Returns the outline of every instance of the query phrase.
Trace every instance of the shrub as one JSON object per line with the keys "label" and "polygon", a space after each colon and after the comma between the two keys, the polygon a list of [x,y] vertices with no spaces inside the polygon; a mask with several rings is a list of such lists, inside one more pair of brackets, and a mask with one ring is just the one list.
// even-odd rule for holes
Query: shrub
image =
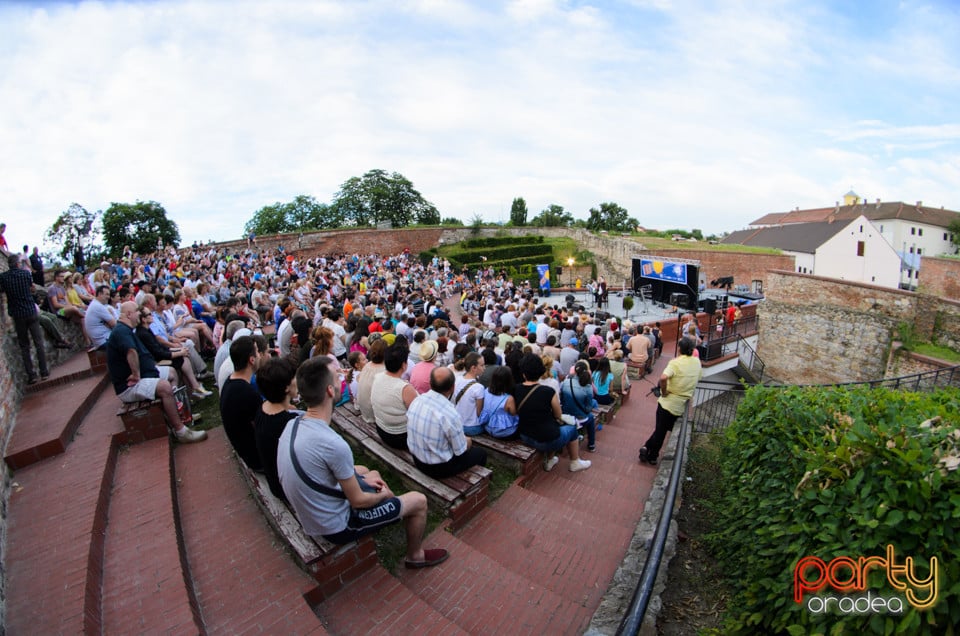
{"label": "shrub", "polygon": [[[861,387],[819,388],[784,388],[755,387],[748,390],[735,419],[726,432],[722,457],[722,492],[718,499],[719,530],[709,539],[734,588],[724,633],[877,633],[940,634],[960,623],[960,471],[955,470],[960,462],[960,403],[956,389],[924,394]],[[927,577],[931,556],[939,561],[939,599],[930,609],[918,610],[903,599],[903,613],[813,613],[808,605],[810,596],[850,596],[827,587],[815,594],[808,592],[801,604],[794,601],[794,569],[802,558],[813,555],[827,562],[836,557],[885,557],[887,545],[894,547],[898,564],[912,556],[918,576]],[[887,582],[883,567],[874,567],[866,577],[866,590],[851,594],[905,598]],[[838,569],[836,579],[848,578],[852,571],[845,566]]]}

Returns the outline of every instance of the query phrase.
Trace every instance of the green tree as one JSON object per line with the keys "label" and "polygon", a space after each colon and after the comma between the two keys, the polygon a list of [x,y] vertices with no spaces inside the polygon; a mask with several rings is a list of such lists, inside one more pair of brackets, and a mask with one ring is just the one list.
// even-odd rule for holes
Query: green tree
{"label": "green tree", "polygon": [[561,206],[556,204],[551,204],[530,221],[530,225],[537,227],[569,227],[574,221],[572,215]]}
{"label": "green tree", "polygon": [[[951,221],[948,227],[951,243],[958,249],[960,249],[960,216]],[[956,249],[953,253],[957,253]]]}
{"label": "green tree", "polygon": [[102,251],[102,247],[98,243],[101,232],[98,221],[99,212],[91,213],[77,203],[72,203],[56,220],[45,234],[45,241],[59,249],[56,253],[62,258],[72,262],[79,268]]}
{"label": "green tree", "polygon": [[463,226],[464,225],[463,221],[458,218],[454,217],[448,217],[441,220],[441,225]]}
{"label": "green tree", "polygon": [[253,217],[244,225],[244,234],[248,235],[252,233],[256,235],[264,235],[281,233],[287,231],[286,213],[284,204],[278,202],[272,205],[265,206],[255,212]]}
{"label": "green tree", "polygon": [[175,222],[168,218],[166,211],[161,204],[153,201],[146,202],[138,201],[134,204],[113,202],[103,214],[102,221],[104,241],[108,253],[112,256],[120,256],[124,246],[128,244],[135,253],[150,253],[156,249],[158,242],[168,245],[178,246],[180,241],[179,230]]}
{"label": "green tree", "polygon": [[511,224],[515,226],[525,226],[527,222],[528,209],[525,201],[522,197],[518,197],[513,200],[511,207],[510,218]]}
{"label": "green tree", "polygon": [[328,205],[317,201],[313,197],[306,195],[298,195],[293,201],[286,203],[277,202],[271,205],[265,206],[256,212],[243,228],[246,235],[252,233],[262,235],[305,231],[336,227],[340,227],[342,223],[340,217],[331,213]]}
{"label": "green tree", "polygon": [[598,208],[590,208],[589,215],[586,225],[587,229],[595,231],[605,230],[612,232],[626,232],[633,231],[638,224],[638,221],[630,216],[627,210],[618,204],[611,202],[605,202],[600,204]]}
{"label": "green tree", "polygon": [[388,174],[383,169],[374,169],[359,177],[352,177],[342,184],[330,207],[333,213],[340,216],[346,223],[361,226],[370,225],[389,220],[394,227],[404,227],[412,223],[436,225],[440,223],[440,212],[416,190],[410,180],[398,173]]}

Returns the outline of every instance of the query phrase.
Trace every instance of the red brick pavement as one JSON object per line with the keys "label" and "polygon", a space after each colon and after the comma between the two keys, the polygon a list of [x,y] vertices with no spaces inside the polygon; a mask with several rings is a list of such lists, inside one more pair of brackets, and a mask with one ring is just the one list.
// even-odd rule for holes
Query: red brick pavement
{"label": "red brick pavement", "polygon": [[199,628],[194,622],[184,581],[176,538],[170,484],[168,438],[161,438],[127,448],[119,453],[110,502],[104,547],[103,604],[103,633],[120,634],[140,633],[145,631],[175,633],[195,633]]}
{"label": "red brick pavement", "polygon": [[[83,631],[85,590],[97,506],[103,475],[107,472],[111,437],[122,429],[117,413],[118,401],[109,389],[97,401],[84,420],[76,437],[65,454],[48,459],[15,473],[9,501],[5,557],[6,573],[6,631],[10,634],[78,633]],[[55,410],[84,397],[65,386],[49,397]],[[20,420],[18,426],[25,425],[25,420]]]}
{"label": "red brick pavement", "polygon": [[316,581],[297,567],[251,497],[222,428],[208,431],[209,439],[203,443],[179,446],[175,450],[176,474],[184,540],[205,627],[210,634],[258,632],[281,634],[327,633],[302,596],[316,586]]}

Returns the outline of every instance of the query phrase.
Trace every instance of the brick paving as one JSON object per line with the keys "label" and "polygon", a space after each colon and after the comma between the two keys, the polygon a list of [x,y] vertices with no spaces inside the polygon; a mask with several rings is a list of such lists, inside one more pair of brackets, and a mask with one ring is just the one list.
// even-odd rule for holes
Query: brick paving
{"label": "brick paving", "polygon": [[[569,474],[565,457],[553,472],[539,474],[523,487],[514,486],[456,535],[441,526],[425,541],[428,546],[448,547],[452,558],[434,569],[390,573],[378,566],[371,574],[311,609],[304,597],[317,587],[314,579],[299,569],[266,522],[243,481],[222,429],[211,430],[208,442],[174,448],[176,500],[170,490],[169,443],[165,438],[111,453],[111,437],[121,429],[115,396],[109,388],[97,399],[65,453],[16,471],[10,497],[6,550],[7,602],[6,630],[11,634],[80,632],[271,633],[360,634],[367,633],[478,634],[583,633],[623,557],[657,471],[637,463],[636,451],[652,430],[655,401],[644,382],[634,383],[633,396],[598,436],[598,452],[583,455],[595,463],[589,471]],[[78,404],[90,393],[72,381],[37,393],[60,404]],[[191,597],[199,603],[195,614],[191,609]],[[182,552],[176,534],[182,528]]]}

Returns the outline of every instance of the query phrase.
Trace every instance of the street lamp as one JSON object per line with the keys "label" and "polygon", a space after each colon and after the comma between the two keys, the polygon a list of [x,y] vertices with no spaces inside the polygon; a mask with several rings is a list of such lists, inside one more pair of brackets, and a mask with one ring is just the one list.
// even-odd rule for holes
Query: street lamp
{"label": "street lamp", "polygon": [[573,275],[572,268],[575,261],[571,255],[567,260],[569,275],[570,287],[573,288]]}

